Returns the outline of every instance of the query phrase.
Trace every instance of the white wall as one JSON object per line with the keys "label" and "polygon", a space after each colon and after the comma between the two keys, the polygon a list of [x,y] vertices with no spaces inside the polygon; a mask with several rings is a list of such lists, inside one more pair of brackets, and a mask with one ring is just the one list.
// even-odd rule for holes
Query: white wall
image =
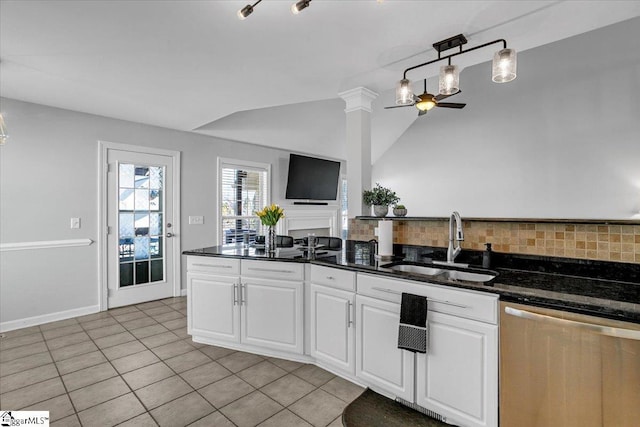
{"label": "white wall", "polygon": [[[181,220],[182,224],[182,250],[214,245],[217,241],[216,208],[217,156],[272,163],[272,185],[274,201],[279,202],[285,192],[288,152],[80,113],[2,98],[0,108],[4,114],[10,136],[6,145],[0,148],[0,242],[11,243],[89,238],[96,241],[98,233],[98,140],[161,148],[181,151],[182,191]],[[0,253],[0,325],[16,320],[73,310],[96,310],[98,305],[98,249],[95,243],[90,246],[61,249],[42,249]],[[204,215],[205,225],[188,225],[188,215]],[[70,217],[81,217],[81,229],[69,229]]]}
{"label": "white wall", "polygon": [[[468,217],[640,219],[640,76],[640,18],[625,22],[534,49],[518,53],[518,78],[509,84],[495,84],[490,81],[490,62],[471,67],[461,73],[462,92],[446,101],[468,103],[464,110],[435,109],[416,121],[373,167],[372,180],[395,189],[412,216],[448,216],[453,209]],[[429,81],[429,87],[437,87],[437,81]],[[492,49],[487,47],[487,56],[493,55]],[[417,81],[420,76],[409,74]]]}

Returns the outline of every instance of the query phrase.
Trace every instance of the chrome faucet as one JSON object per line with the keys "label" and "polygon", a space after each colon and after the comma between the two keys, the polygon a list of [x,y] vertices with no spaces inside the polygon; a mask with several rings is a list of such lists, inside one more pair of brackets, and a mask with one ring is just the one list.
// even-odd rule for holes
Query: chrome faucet
{"label": "chrome faucet", "polygon": [[459,243],[464,240],[464,237],[462,225],[462,221],[460,215],[456,210],[450,215],[449,230],[449,243],[447,253],[447,263],[454,263],[456,256],[460,253],[462,249]]}

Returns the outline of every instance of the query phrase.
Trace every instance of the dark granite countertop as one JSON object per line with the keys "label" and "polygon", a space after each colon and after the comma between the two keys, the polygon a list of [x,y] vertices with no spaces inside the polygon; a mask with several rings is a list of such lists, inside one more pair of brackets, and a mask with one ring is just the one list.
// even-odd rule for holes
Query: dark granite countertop
{"label": "dark granite countertop", "polygon": [[[492,269],[500,274],[488,284],[459,281],[452,282],[410,273],[396,271],[381,267],[392,261],[377,261],[373,255],[373,248],[368,242],[346,241],[341,251],[327,251],[319,248],[312,260],[302,248],[279,248],[275,256],[268,256],[262,249],[244,248],[241,244],[224,245],[184,251],[186,255],[258,259],[269,261],[300,262],[331,266],[354,271],[378,274],[391,277],[421,281],[442,285],[498,294],[501,300],[546,307],[619,320],[640,323],[640,264],[619,263],[496,253],[492,253]],[[394,245],[394,261],[404,260],[422,263],[445,259],[447,249],[406,245]],[[472,267],[481,266],[482,252],[464,250],[455,261],[467,263]]]}

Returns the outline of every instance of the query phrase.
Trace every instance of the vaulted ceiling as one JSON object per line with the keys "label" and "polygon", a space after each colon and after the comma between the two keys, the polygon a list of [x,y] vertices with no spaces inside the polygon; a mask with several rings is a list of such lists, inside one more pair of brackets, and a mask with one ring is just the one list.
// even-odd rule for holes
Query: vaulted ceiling
{"label": "vaulted ceiling", "polygon": [[[18,1],[0,0],[0,94],[5,97],[115,118],[344,160],[344,103],[337,93],[363,85],[379,94],[372,112],[372,158],[377,159],[416,119],[415,111],[382,109],[394,102],[393,88],[405,68],[437,57],[430,44],[463,32],[469,40],[468,48],[501,37],[519,52],[640,15],[640,1],[485,1],[315,0],[297,16],[290,14],[291,1],[266,0],[257,5],[253,14],[241,22],[235,14],[247,1],[70,0]],[[494,48],[460,56],[457,62],[463,67],[490,60]],[[416,81],[436,74],[438,66],[427,67],[409,76]]]}

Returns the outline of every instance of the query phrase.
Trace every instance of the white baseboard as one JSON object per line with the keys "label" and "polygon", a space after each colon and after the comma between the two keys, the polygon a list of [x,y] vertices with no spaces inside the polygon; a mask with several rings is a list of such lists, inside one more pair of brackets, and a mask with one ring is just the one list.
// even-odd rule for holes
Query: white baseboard
{"label": "white baseboard", "polygon": [[10,321],[0,323],[0,332],[5,332],[17,329],[43,324],[66,319],[84,315],[96,313],[100,311],[100,305],[95,305],[93,306],[89,306],[63,311],[36,316]]}
{"label": "white baseboard", "polygon": [[185,288],[186,289],[181,289],[181,296],[187,296],[187,289]]}

